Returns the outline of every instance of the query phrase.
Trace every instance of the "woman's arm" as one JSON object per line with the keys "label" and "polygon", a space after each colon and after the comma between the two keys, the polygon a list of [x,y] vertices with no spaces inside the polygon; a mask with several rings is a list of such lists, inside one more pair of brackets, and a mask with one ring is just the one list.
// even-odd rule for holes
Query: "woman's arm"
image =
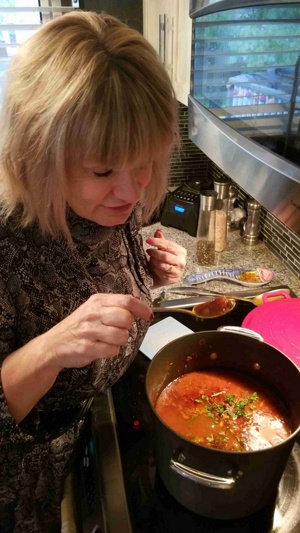
{"label": "woman's arm", "polygon": [[17,423],[21,422],[42,396],[44,396],[54,383],[60,370],[50,365],[46,355],[47,345],[47,339],[44,339],[44,335],[42,335],[25,344],[26,345],[7,356],[3,362],[1,370],[1,377],[2,387],[10,413]]}
{"label": "woman's arm", "polygon": [[153,316],[151,308],[146,304],[132,296],[126,295],[94,294],[71,314],[47,332],[32,340],[5,358],[2,365],[1,376],[2,387],[10,413],[17,423],[21,422],[34,406],[46,393],[54,383],[59,373],[63,368],[84,367],[96,359],[113,357],[119,354],[120,349],[128,340],[130,330],[136,316],[145,320],[151,320]]}

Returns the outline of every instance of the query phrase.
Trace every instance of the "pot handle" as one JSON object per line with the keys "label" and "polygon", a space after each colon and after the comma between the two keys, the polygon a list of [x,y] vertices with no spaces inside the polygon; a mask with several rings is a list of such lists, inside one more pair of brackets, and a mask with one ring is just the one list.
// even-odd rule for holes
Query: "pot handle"
{"label": "pot handle", "polygon": [[258,333],[250,329],[237,326],[221,326],[216,330],[219,331],[226,331],[251,337],[263,342],[264,338]]}
{"label": "pot handle", "polygon": [[234,487],[236,480],[239,476],[225,478],[206,473],[184,465],[178,461],[175,461],[172,457],[170,461],[170,466],[173,471],[180,475],[198,483],[212,488],[223,489],[231,489]]}

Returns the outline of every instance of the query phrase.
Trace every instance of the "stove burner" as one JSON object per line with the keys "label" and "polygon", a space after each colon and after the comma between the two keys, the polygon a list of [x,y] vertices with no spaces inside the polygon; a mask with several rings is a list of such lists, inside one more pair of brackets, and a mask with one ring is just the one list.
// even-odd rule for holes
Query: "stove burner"
{"label": "stove burner", "polygon": [[299,503],[300,481],[300,446],[297,442],[294,447],[281,481],[279,487],[277,502],[274,513],[273,522],[273,531],[277,533],[297,533],[300,529],[300,508]]}

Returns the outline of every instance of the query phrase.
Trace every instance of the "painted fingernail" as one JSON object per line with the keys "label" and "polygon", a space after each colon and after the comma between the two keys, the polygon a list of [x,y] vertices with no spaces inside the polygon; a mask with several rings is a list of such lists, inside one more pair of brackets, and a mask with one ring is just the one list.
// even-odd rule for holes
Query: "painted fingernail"
{"label": "painted fingernail", "polygon": [[149,320],[151,320],[151,322],[154,318],[154,314],[153,311],[150,315]]}
{"label": "painted fingernail", "polygon": [[148,238],[147,240],[146,238],[146,243],[152,245],[154,244],[154,240],[152,238]]}

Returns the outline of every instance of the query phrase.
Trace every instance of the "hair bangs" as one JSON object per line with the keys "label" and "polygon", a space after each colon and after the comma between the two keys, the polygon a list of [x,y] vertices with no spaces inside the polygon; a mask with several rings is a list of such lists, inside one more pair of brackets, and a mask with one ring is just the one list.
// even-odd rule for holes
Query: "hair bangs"
{"label": "hair bangs", "polygon": [[85,105],[79,112],[73,133],[73,140],[72,144],[78,158],[90,158],[98,161],[108,166],[121,167],[155,159],[160,157],[161,153],[174,143],[174,132],[172,127],[174,123],[174,106],[170,101],[170,93],[168,98],[154,101],[149,82],[140,84],[139,91],[136,90],[136,81],[118,69],[113,68],[110,63],[104,82],[99,83],[97,93],[92,95],[89,102],[85,101]]}

